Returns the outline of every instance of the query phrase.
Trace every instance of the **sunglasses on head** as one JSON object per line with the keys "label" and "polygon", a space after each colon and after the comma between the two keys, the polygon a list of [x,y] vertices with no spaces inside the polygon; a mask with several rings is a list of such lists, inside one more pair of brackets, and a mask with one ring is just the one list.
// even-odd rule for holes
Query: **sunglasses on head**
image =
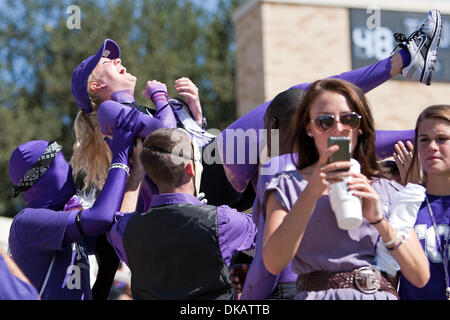
{"label": "sunglasses on head", "polygon": [[329,114],[319,115],[315,117],[312,121],[313,121],[316,128],[321,131],[324,132],[332,128],[337,120],[339,121],[345,126],[349,127],[351,129],[355,129],[359,128],[361,119],[361,115],[360,115],[355,112],[346,113],[340,114],[338,120],[336,118],[334,114]]}

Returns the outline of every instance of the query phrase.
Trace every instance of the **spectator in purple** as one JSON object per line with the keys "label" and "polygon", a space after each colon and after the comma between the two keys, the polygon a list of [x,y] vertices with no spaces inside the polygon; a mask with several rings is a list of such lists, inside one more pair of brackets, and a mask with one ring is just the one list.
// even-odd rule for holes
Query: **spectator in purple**
{"label": "spectator in purple", "polygon": [[[195,195],[198,191],[202,168],[198,146],[184,130],[167,128],[154,131],[145,139],[140,158],[146,173],[156,184],[160,193],[154,196],[147,212],[134,212],[117,215],[116,222],[110,231],[109,238],[118,255],[129,267],[132,273],[132,281],[131,286],[134,299],[232,299],[234,296],[229,277],[228,267],[234,252],[249,249],[254,245],[256,228],[250,215],[236,211],[227,206],[214,206],[206,205],[199,201]],[[129,201],[129,211],[136,207],[136,202]]]}
{"label": "spectator in purple", "polygon": [[406,168],[406,182],[408,187],[415,191],[404,196],[405,201],[416,205],[402,206],[397,215],[403,219],[397,219],[397,236],[401,236],[407,231],[414,230],[429,261],[430,280],[424,288],[417,288],[402,272],[400,276],[400,287],[399,292],[402,299],[409,300],[450,300],[449,248],[450,200],[450,105],[433,105],[424,109],[419,116],[416,123],[416,132],[414,144],[407,149],[401,145],[397,147],[398,152],[395,159],[399,167]]}
{"label": "spectator in purple", "polygon": [[89,275],[89,265],[88,254],[93,253],[95,249],[95,236],[104,233],[111,227],[114,214],[120,209],[129,171],[129,159],[136,133],[140,128],[137,124],[138,111],[134,111],[126,115],[122,112],[117,119],[113,131],[113,138],[110,142],[112,161],[104,187],[91,208],[83,210],[69,201],[75,195],[76,191],[71,168],[64,158],[61,148],[57,143],[40,140],[31,141],[18,146],[12,153],[9,164],[9,173],[16,195],[22,192],[26,203],[25,208],[15,216],[10,230],[9,243],[12,257],[39,292],[41,298],[45,300],[56,299],[71,299],[75,300],[92,299]]}
{"label": "spectator in purple", "polygon": [[[375,133],[373,120],[367,100],[361,90],[348,82],[336,79],[328,79],[314,82],[308,89],[293,119],[292,150],[299,155],[295,163],[297,170],[283,172],[272,179],[266,187],[265,227],[263,241],[263,259],[267,270],[273,274],[278,274],[291,262],[293,271],[298,275],[296,299],[398,299],[396,288],[374,267],[377,242],[381,240],[399,264],[403,275],[417,287],[425,286],[430,277],[428,261],[413,230],[405,237],[395,237],[395,230],[385,217],[386,207],[390,197],[397,192],[396,183],[383,178],[375,150]],[[362,199],[363,224],[355,228],[346,231],[339,228],[328,197],[328,186],[349,176],[348,189],[353,195]],[[347,136],[351,142],[351,156],[361,164],[361,173],[350,172],[351,161],[327,162],[329,156],[338,150],[337,146],[327,147],[327,141],[330,136]]]}
{"label": "spectator in purple", "polygon": [[[295,170],[288,144],[278,142],[289,140],[291,132],[289,128],[290,121],[295,113],[297,107],[301,102],[304,95],[305,91],[301,89],[289,89],[277,95],[272,101],[268,107],[264,116],[264,127],[268,130],[267,137],[267,156],[272,158],[259,169],[259,173],[255,201],[253,206],[252,215],[253,220],[258,230],[253,261],[250,265],[245,279],[235,279],[235,281],[241,284],[242,288],[241,300],[289,299],[293,299],[296,293],[295,286],[296,274],[292,272],[290,263],[283,271],[276,275],[271,274],[264,266],[262,254],[263,240],[263,234],[265,223],[265,199],[263,199],[267,183],[278,173],[284,171]],[[278,130],[279,138],[273,141],[270,136],[276,132],[273,130]],[[231,270],[232,275],[236,272],[234,266]],[[277,142],[277,146],[271,144]]]}
{"label": "spectator in purple", "polygon": [[[282,271],[276,275],[271,274],[264,266],[262,255],[262,241],[265,224],[265,218],[266,198],[264,197],[267,185],[274,176],[283,171],[291,171],[296,169],[292,159],[297,160],[297,155],[290,154],[290,149],[288,143],[280,143],[276,146],[272,146],[273,142],[288,141],[291,137],[290,122],[294,115],[297,108],[301,103],[305,91],[301,89],[289,89],[277,95],[269,105],[264,116],[264,126],[267,131],[267,152],[269,157],[278,154],[280,156],[274,156],[259,169],[259,174],[255,202],[253,206],[252,217],[259,230],[256,239],[254,258],[246,274],[243,265],[232,266],[230,271],[233,277],[233,283],[236,283],[235,289],[242,289],[241,300],[286,299],[293,299],[296,293],[295,284],[297,276],[292,270],[291,263]],[[387,149],[387,146],[392,145],[400,138],[405,141],[409,135],[409,133],[402,137],[398,135],[380,135],[376,136],[377,154],[382,154],[381,148]],[[271,136],[271,130],[278,130],[279,140],[272,141]]]}

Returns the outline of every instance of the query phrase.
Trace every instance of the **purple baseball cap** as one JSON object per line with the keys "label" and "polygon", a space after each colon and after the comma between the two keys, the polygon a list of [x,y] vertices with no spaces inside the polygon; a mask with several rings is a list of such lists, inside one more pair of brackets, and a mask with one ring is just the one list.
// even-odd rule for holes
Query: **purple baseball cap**
{"label": "purple baseball cap", "polygon": [[[62,209],[64,204],[76,193],[75,185],[72,175],[72,169],[65,159],[61,150],[53,144],[45,140],[33,140],[20,145],[12,152],[9,163],[9,175],[12,183],[17,187],[21,180],[33,166],[37,161],[42,160],[45,155],[45,159],[54,158],[46,171],[43,174],[40,168],[37,172],[35,176],[29,176],[36,181],[29,180],[34,184],[26,190],[22,190],[25,202],[27,203],[26,207],[41,208],[59,207]],[[43,154],[48,151],[46,155]],[[50,157],[47,156],[52,153]]]}
{"label": "purple baseball cap", "polygon": [[50,142],[43,140],[33,140],[35,141],[30,141],[19,146],[12,152],[9,163],[9,172],[10,178],[14,185],[17,185],[22,178],[25,174],[38,160]]}
{"label": "purple baseball cap", "polygon": [[116,42],[110,39],[106,39],[95,55],[92,56],[86,59],[78,65],[72,74],[71,89],[72,94],[78,107],[83,111],[89,114],[92,110],[87,90],[87,82],[90,75],[102,57],[111,59],[115,59],[120,57],[120,49]]}

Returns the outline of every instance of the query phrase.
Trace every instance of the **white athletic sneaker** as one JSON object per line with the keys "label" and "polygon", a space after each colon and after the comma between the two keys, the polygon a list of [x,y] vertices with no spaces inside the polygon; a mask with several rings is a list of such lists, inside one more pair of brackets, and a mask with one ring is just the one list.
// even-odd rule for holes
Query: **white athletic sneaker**
{"label": "white athletic sneaker", "polygon": [[437,53],[440,41],[442,29],[442,21],[440,11],[436,9],[429,11],[427,19],[422,25],[407,38],[404,34],[398,33],[394,34],[395,40],[399,42],[398,47],[405,48],[409,51],[411,58],[410,64],[402,69],[402,75],[408,79],[413,81],[417,81],[430,86],[433,73],[434,72],[437,60]]}

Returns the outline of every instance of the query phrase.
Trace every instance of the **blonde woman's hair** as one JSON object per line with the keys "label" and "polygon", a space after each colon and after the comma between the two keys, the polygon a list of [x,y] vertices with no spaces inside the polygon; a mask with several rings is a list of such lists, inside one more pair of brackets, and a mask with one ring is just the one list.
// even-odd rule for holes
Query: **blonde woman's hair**
{"label": "blonde woman's hair", "polygon": [[73,154],[70,163],[73,169],[73,174],[76,182],[78,177],[83,177],[83,184],[82,191],[92,187],[100,191],[103,186],[108,172],[112,157],[111,152],[107,144],[104,140],[104,136],[100,129],[97,118],[97,111],[101,102],[91,89],[89,84],[95,79],[92,73],[88,80],[88,93],[91,103],[93,112],[87,113],[79,111],[74,122],[75,140],[73,147]]}

